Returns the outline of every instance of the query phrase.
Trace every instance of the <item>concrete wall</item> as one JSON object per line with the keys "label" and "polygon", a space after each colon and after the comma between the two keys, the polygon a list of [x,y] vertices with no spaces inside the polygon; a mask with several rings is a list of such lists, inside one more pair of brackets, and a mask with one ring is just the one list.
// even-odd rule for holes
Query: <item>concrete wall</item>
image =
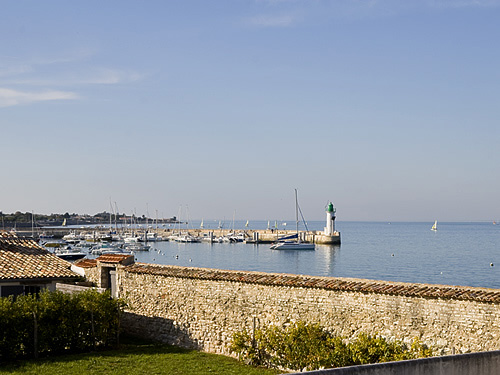
{"label": "concrete wall", "polygon": [[127,299],[129,306],[124,325],[129,331],[165,342],[222,354],[231,354],[228,349],[233,333],[246,328],[251,331],[254,317],[260,327],[295,321],[317,322],[338,335],[353,337],[362,332],[381,335],[410,342],[416,337],[436,349],[436,354],[459,353],[500,349],[500,290],[386,282],[354,279],[327,278],[252,272],[227,271],[141,264],[117,268],[118,295]]}
{"label": "concrete wall", "polygon": [[447,356],[405,361],[385,363],[371,365],[355,366],[317,371],[303,372],[300,374],[315,375],[418,375],[496,375],[500,374],[500,351],[494,351],[490,352],[474,353],[451,356]]}

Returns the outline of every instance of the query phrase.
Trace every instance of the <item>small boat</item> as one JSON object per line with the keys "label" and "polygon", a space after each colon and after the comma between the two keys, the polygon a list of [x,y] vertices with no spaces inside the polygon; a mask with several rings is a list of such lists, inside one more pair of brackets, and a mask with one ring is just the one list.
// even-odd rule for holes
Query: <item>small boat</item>
{"label": "small boat", "polygon": [[211,237],[209,234],[204,234],[201,238],[201,242],[212,243],[222,243],[224,242],[224,238],[220,236],[216,237],[212,235]]}
{"label": "small boat", "polygon": [[220,242],[229,243],[235,243],[244,242],[246,238],[244,233],[237,233],[231,232],[226,235],[220,238],[223,240]]}
{"label": "small boat", "polygon": [[286,241],[284,242],[279,242],[271,246],[270,248],[274,250],[315,250],[315,244],[311,243],[295,242]]}
{"label": "small boat", "polygon": [[141,239],[137,236],[133,235],[129,236],[123,238],[125,239],[123,239],[126,244],[130,244],[139,242],[140,240]]}
{"label": "small boat", "polygon": [[437,220],[436,220],[431,228],[432,231],[437,231]]}
{"label": "small boat", "polygon": [[82,238],[82,237],[74,232],[70,232],[69,234],[63,236],[62,239],[68,243],[78,243]]}
{"label": "small boat", "polygon": [[54,254],[60,258],[66,260],[77,260],[85,257],[86,255],[85,253],[78,249],[74,249],[69,246],[67,246],[63,248],[59,248],[54,251]]}
{"label": "small boat", "polygon": [[129,252],[142,251],[149,251],[151,246],[139,243],[133,243],[131,244],[126,244],[124,248],[125,250]]}
{"label": "small boat", "polygon": [[[302,242],[299,233],[299,208],[297,194],[297,189],[295,189],[295,196],[296,218],[296,231],[297,241],[286,241],[280,242],[273,244],[270,248],[274,250],[315,250],[315,243],[306,243]],[[277,227],[277,223],[275,226]]]}
{"label": "small boat", "polygon": [[156,233],[157,232],[148,232],[146,235],[146,241],[144,242],[156,242],[163,241],[163,238]]}
{"label": "small boat", "polygon": [[110,244],[112,243],[103,242],[105,243],[100,243],[95,245],[90,248],[90,253],[93,255],[99,255],[113,253],[119,253],[123,252],[122,247],[120,247],[124,244],[114,243]]}
{"label": "small boat", "polygon": [[112,241],[113,239],[113,235],[110,231],[109,233],[99,233],[96,235],[96,239],[99,241]]}
{"label": "small boat", "polygon": [[176,242],[187,243],[191,243],[200,242],[197,238],[189,234],[179,234],[175,240]]}

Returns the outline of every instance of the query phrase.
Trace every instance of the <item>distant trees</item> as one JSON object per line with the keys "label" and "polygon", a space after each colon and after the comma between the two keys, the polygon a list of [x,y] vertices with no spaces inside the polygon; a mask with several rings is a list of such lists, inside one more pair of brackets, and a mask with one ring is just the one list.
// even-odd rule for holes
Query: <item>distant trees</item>
{"label": "distant trees", "polygon": [[[69,212],[62,214],[57,214],[53,213],[49,215],[39,214],[28,212],[24,212],[17,211],[14,213],[4,213],[0,211],[0,215],[2,222],[7,224],[18,223],[29,223],[33,221],[36,223],[50,223],[62,221],[65,219],[69,219],[77,221],[102,222],[109,222],[110,218],[112,214],[105,212],[99,213],[95,215],[82,215],[75,213],[70,214]],[[116,216],[119,217],[120,213]]]}
{"label": "distant trees", "polygon": [[[17,211],[14,213],[5,213],[0,210],[0,225],[14,228],[15,224],[30,223],[34,221],[35,225],[50,225],[62,223],[64,219],[75,224],[82,223],[97,224],[115,222],[122,223],[130,221],[130,217],[125,214],[116,213],[102,212],[92,215],[72,213],[67,212],[63,214],[57,214],[53,213],[49,215],[39,214],[28,212],[24,212]],[[146,222],[146,220],[153,221],[153,219],[145,216],[146,215],[138,216],[132,215],[135,222],[142,223]],[[176,216],[168,219],[159,219],[159,222],[176,222]]]}

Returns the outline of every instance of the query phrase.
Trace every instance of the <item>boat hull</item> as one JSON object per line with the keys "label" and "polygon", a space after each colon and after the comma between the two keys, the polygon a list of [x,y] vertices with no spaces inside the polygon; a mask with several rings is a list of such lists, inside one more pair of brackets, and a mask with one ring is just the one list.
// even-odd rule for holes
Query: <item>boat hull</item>
{"label": "boat hull", "polygon": [[61,254],[55,254],[60,258],[66,260],[77,260],[85,257],[87,255],[83,253],[66,253],[68,254],[63,253]]}
{"label": "boat hull", "polygon": [[271,249],[276,250],[315,250],[315,244],[305,243],[291,243],[281,242],[271,246]]}

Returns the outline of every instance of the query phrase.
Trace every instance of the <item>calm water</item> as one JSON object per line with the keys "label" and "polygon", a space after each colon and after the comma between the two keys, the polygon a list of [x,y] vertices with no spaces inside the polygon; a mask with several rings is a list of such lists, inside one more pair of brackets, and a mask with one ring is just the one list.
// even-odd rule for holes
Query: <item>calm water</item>
{"label": "calm water", "polygon": [[[208,244],[204,243],[188,244],[161,242],[154,244],[152,251],[136,253],[137,261],[152,263],[236,270],[245,270],[323,276],[348,277],[396,281],[500,288],[500,226],[489,223],[438,223],[438,232],[430,231],[431,223],[337,222],[336,228],[341,232],[342,244],[338,246],[317,246],[315,251],[271,250],[267,244],[254,245],[248,244]],[[267,227],[267,222],[250,222],[250,229],[263,229]],[[324,222],[309,222],[309,229],[323,230]],[[217,224],[204,222],[205,227],[217,228]],[[233,227],[242,228],[245,222],[237,222]]]}

